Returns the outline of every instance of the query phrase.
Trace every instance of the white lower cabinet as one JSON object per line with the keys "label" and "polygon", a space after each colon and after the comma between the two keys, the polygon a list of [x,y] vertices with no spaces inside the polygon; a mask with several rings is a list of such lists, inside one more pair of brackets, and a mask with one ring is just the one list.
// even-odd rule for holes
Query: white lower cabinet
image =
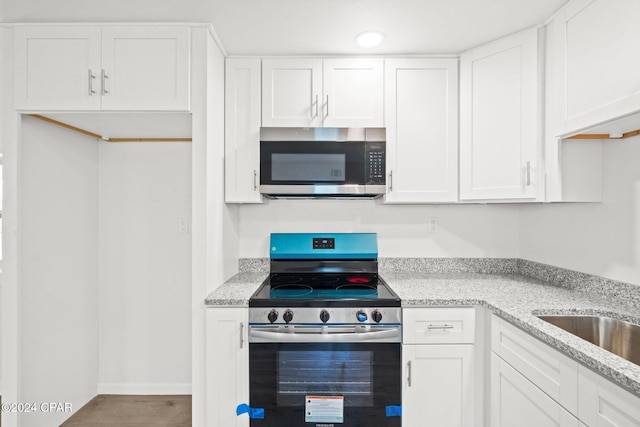
{"label": "white lower cabinet", "polygon": [[491,348],[494,353],[514,368],[551,398],[559,403],[573,414],[577,413],[578,390],[577,385],[577,362],[564,355],[537,339],[496,316],[492,316]]}
{"label": "white lower cabinet", "polygon": [[579,423],[577,418],[572,415],[560,405],[507,363],[494,353],[491,354],[491,402],[490,406],[491,418],[491,427],[549,427],[553,426],[566,427],[578,427]]}
{"label": "white lower cabinet", "polygon": [[451,427],[474,426],[474,346],[470,344],[459,344],[455,345],[403,345],[403,359],[404,375],[402,397],[402,425],[406,427],[424,426]]}
{"label": "white lower cabinet", "polygon": [[406,427],[426,426],[443,427],[467,427],[475,425],[475,387],[474,308],[403,308],[403,356],[402,425]]}
{"label": "white lower cabinet", "polygon": [[640,398],[555,350],[550,346],[494,315],[491,324],[490,408],[490,427],[503,427],[576,426],[585,427],[640,427]]}
{"label": "white lower cabinet", "polygon": [[206,426],[211,427],[249,427],[249,417],[245,414],[237,416],[236,409],[239,404],[249,403],[249,382],[248,335],[247,331],[248,319],[248,308],[233,308],[226,307],[222,308],[206,308],[206,331],[207,335],[206,344]]}
{"label": "white lower cabinet", "polygon": [[640,427],[640,398],[625,390],[585,367],[580,365],[578,380],[579,395],[578,412],[580,420],[590,427]]}

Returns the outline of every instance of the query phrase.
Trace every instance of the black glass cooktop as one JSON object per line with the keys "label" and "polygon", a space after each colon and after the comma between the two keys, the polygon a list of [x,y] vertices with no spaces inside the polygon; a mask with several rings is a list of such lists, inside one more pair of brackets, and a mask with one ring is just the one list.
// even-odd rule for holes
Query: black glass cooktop
{"label": "black glass cooktop", "polygon": [[351,306],[356,305],[360,307],[373,306],[400,306],[400,299],[377,274],[272,274],[267,278],[250,299],[249,306],[316,306]]}

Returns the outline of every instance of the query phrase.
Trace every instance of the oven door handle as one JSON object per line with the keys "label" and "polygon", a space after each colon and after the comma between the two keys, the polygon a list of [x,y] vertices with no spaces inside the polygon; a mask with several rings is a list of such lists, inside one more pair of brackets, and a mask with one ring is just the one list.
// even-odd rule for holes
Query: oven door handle
{"label": "oven door handle", "polygon": [[352,326],[249,326],[249,343],[308,342],[335,342],[339,343],[360,342],[401,342],[401,326],[376,326],[372,327]]}

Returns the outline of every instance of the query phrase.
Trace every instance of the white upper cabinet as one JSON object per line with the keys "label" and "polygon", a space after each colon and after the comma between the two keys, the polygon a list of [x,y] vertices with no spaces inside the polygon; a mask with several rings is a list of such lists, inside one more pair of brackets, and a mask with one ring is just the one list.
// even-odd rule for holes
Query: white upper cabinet
{"label": "white upper cabinet", "polygon": [[260,130],[260,59],[226,59],[225,89],[225,202],[230,203],[260,203],[262,198],[259,192],[259,179],[260,165],[259,152]]}
{"label": "white upper cabinet", "polygon": [[266,59],[262,61],[262,127],[384,127],[383,112],[383,60],[351,58],[337,59],[317,59],[298,58],[294,59]]}
{"label": "white upper cabinet", "polygon": [[384,127],[383,59],[375,59],[342,58],[344,59],[324,59],[323,64],[323,127]]}
{"label": "white upper cabinet", "polygon": [[188,26],[96,26],[34,25],[15,27],[15,107],[20,110],[104,110],[185,111],[189,110],[190,31]]}
{"label": "white upper cabinet", "polygon": [[319,127],[322,123],[322,113],[320,104],[322,100],[322,60],[316,59],[264,59],[262,63],[262,125],[266,127]]}
{"label": "white upper cabinet", "polygon": [[460,126],[460,199],[467,201],[515,200],[532,201],[539,197],[539,191],[544,188],[541,181],[543,174],[538,172],[540,143],[539,98],[539,68],[538,29],[530,29],[462,53],[461,58],[460,89],[461,93]]}
{"label": "white upper cabinet", "polygon": [[15,91],[14,96],[16,109],[43,109],[100,110],[99,82],[101,66],[100,43],[100,28],[93,26],[27,26],[14,29],[15,49]]}
{"label": "white upper cabinet", "polygon": [[387,128],[387,193],[385,199],[385,203],[411,203],[456,202],[458,198],[458,59],[388,59],[385,64],[385,112]]}
{"label": "white upper cabinet", "polygon": [[189,110],[189,27],[165,26],[134,27],[128,26],[109,26],[102,29],[102,67],[104,74],[102,85],[102,110]]}
{"label": "white upper cabinet", "polygon": [[575,0],[555,16],[550,25],[552,51],[549,56],[552,63],[552,75],[558,86],[553,95],[559,117],[553,131],[556,136],[575,134],[584,129],[636,112],[640,111],[640,55],[640,27],[637,22],[640,15],[640,3],[636,0]]}

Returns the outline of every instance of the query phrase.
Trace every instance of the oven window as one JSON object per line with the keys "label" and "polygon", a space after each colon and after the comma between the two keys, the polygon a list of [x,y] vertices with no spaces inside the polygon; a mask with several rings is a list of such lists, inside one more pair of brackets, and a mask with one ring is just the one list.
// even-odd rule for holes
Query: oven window
{"label": "oven window", "polygon": [[294,406],[299,405],[306,395],[336,395],[345,396],[345,405],[350,406],[369,407],[373,406],[372,377],[372,371],[373,355],[371,351],[339,351],[323,352],[301,351],[280,351],[278,355],[277,384],[277,406]]}
{"label": "oven window", "polygon": [[271,156],[271,179],[274,181],[330,181],[341,182],[345,181],[346,176],[346,155],[342,153],[333,154],[325,153],[320,154],[308,153],[273,153]]}

